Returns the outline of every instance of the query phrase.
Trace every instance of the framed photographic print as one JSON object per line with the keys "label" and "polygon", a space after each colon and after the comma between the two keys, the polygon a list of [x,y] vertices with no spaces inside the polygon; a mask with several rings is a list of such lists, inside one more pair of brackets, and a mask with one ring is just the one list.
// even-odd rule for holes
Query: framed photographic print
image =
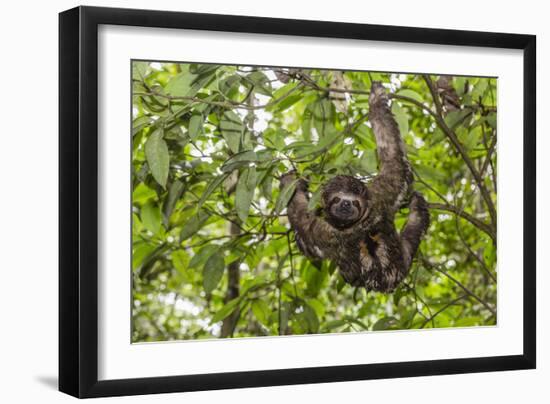
{"label": "framed photographic print", "polygon": [[80,7],[60,13],[60,391],[79,397],[94,397],[535,368],[535,36],[524,35],[156,11]]}

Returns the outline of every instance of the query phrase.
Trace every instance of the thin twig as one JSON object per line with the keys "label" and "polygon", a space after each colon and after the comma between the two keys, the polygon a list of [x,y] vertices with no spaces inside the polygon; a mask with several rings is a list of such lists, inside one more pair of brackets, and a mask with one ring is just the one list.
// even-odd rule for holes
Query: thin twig
{"label": "thin twig", "polygon": [[451,280],[465,292],[485,307],[489,311],[496,316],[496,310],[492,307],[480,297],[476,294],[470,290],[464,285],[450,274],[440,268],[439,269],[439,265],[433,264],[423,257],[422,258],[423,264],[432,269],[442,274]]}
{"label": "thin twig", "polygon": [[453,205],[448,204],[434,203],[429,203],[429,208],[439,210],[450,212],[466,220],[490,236],[493,241],[496,242],[496,234],[491,226],[484,222],[465,212],[461,209]]}
{"label": "thin twig", "polygon": [[464,294],[453,300],[437,311],[429,318],[425,320],[425,322],[419,327],[422,329],[431,321],[433,325],[433,322],[436,316],[440,314],[444,311],[451,306],[456,304],[457,303],[461,300],[468,296],[467,294]]}
{"label": "thin twig", "polygon": [[490,270],[482,259],[474,252],[470,246],[466,241],[462,232],[459,221],[457,215],[455,222],[455,226],[460,239],[462,243],[467,250],[470,255],[479,263],[489,277],[490,277],[496,284],[497,280],[494,274]]}

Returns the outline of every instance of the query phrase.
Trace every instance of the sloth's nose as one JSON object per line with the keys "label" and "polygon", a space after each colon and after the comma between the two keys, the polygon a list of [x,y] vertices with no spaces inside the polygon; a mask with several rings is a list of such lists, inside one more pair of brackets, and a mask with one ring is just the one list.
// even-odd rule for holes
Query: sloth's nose
{"label": "sloth's nose", "polygon": [[341,203],[341,207],[347,209],[351,208],[351,202],[348,200],[343,200]]}

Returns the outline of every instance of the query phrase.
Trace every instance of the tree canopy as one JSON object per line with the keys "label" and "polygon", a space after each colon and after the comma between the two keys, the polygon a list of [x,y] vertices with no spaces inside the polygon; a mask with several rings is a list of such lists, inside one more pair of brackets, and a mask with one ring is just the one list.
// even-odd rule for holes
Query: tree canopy
{"label": "tree canopy", "polygon": [[[132,222],[133,342],[211,338],[492,325],[496,324],[496,138],[496,78],[450,77],[432,75],[136,61],[132,63],[133,100],[132,149]],[[278,178],[292,169],[310,182],[310,210],[319,208],[320,185],[336,174],[350,174],[368,181],[377,171],[376,143],[368,120],[368,97],[372,80],[382,81],[389,90],[393,111],[415,173],[415,187],[430,203],[431,224],[405,282],[392,294],[372,293],[345,283],[332,262],[314,263],[299,254],[286,217],[286,205],[293,191],[280,192]],[[406,208],[395,217],[399,229],[406,221]]]}

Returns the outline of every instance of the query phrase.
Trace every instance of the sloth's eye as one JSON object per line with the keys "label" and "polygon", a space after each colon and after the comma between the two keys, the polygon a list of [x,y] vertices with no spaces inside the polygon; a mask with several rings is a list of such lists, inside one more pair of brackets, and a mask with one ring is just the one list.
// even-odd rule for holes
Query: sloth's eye
{"label": "sloth's eye", "polygon": [[361,208],[360,204],[356,199],[355,201],[354,199],[353,204],[356,208],[360,210]]}
{"label": "sloth's eye", "polygon": [[342,200],[338,197],[335,197],[332,201],[332,203],[338,203]]}

